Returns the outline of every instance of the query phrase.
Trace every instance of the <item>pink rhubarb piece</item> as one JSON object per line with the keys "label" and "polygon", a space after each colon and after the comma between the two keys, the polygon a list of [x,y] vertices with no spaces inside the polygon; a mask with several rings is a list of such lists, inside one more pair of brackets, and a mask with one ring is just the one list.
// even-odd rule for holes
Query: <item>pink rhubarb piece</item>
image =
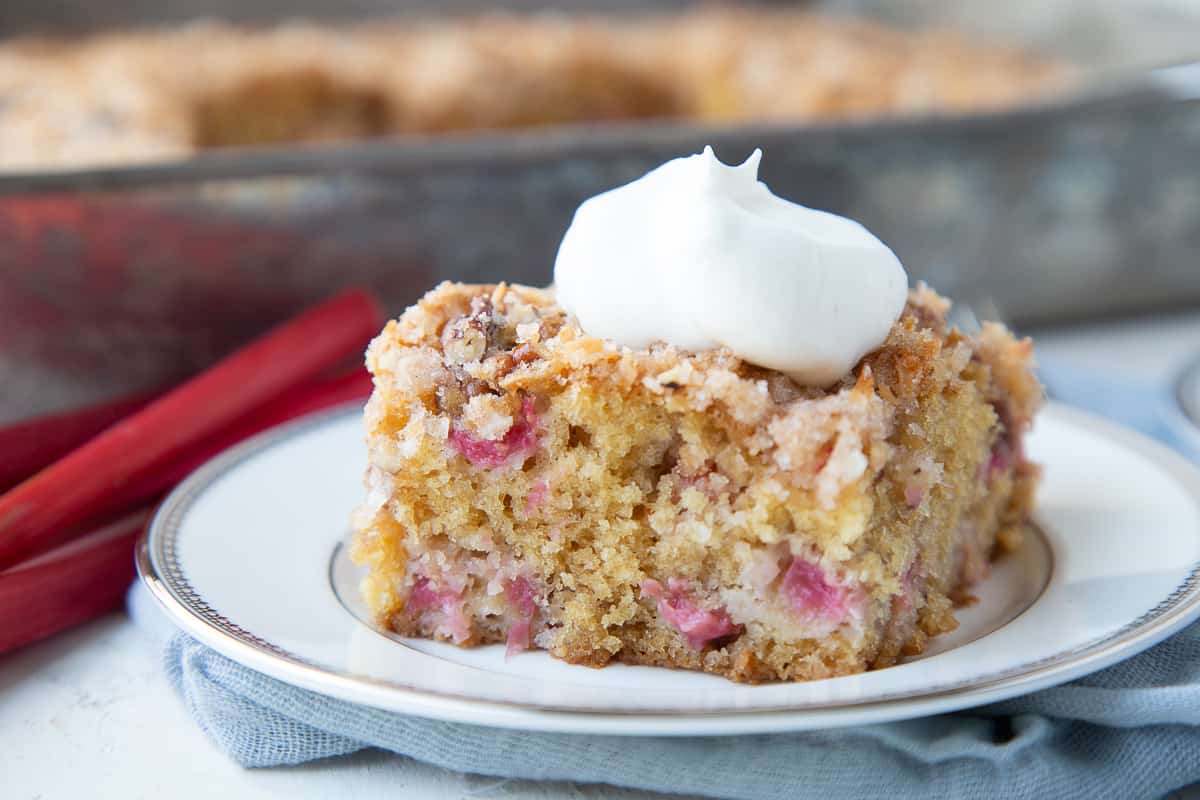
{"label": "pink rhubarb piece", "polygon": [[995,480],[1012,466],[1014,459],[1013,448],[1006,439],[1002,439],[994,446],[989,459],[987,469],[987,478],[989,483]]}
{"label": "pink rhubarb piece", "polygon": [[415,581],[404,609],[409,615],[418,616],[428,611],[438,610],[443,614],[445,626],[456,645],[465,642],[470,636],[470,624],[464,612],[462,594],[449,589],[438,591],[432,588],[428,579],[422,576]]}
{"label": "pink rhubarb piece", "polygon": [[536,449],[538,437],[536,430],[537,417],[532,398],[525,398],[522,404],[522,419],[515,422],[501,439],[495,440],[479,439],[461,427],[457,427],[450,432],[449,441],[452,447],[466,458],[472,465],[487,469],[492,469],[511,463],[521,461]]}
{"label": "pink rhubarb piece", "polygon": [[533,482],[526,496],[526,513],[531,514],[537,511],[545,502],[548,497],[549,491],[548,483],[544,480],[539,479]]}
{"label": "pink rhubarb piece", "polygon": [[520,617],[509,628],[506,645],[506,658],[529,649],[530,644],[532,621],[537,608],[536,592],[528,580],[522,577],[517,577],[505,585],[505,597]]}
{"label": "pink rhubarb piece", "polygon": [[779,588],[794,610],[802,614],[822,617],[837,622],[841,621],[847,614],[847,593],[844,587],[831,582],[820,567],[802,558],[795,557],[784,574]]}
{"label": "pink rhubarb piece", "polygon": [[666,589],[656,580],[648,579],[641,582],[642,595],[654,598],[657,602],[659,614],[682,633],[693,648],[702,650],[709,642],[742,632],[742,627],[733,623],[725,609],[707,610],[699,607],[691,597],[689,583],[685,580],[671,578]]}

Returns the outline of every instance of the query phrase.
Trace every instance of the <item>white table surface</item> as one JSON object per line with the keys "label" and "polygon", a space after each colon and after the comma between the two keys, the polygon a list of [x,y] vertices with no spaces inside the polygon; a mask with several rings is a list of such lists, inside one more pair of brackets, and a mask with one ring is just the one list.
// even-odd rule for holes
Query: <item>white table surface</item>
{"label": "white table surface", "polygon": [[[244,770],[224,758],[194,725],[166,683],[154,654],[123,614],[113,614],[67,634],[0,659],[0,797],[16,800],[27,798],[157,798],[241,800],[245,798],[337,798],[341,800],[386,796],[417,800],[428,798],[659,798],[666,796],[593,785],[515,781],[463,775],[375,752],[291,768]],[[1040,333],[1037,348],[1049,359],[1107,371],[1114,379],[1167,380],[1190,355],[1200,353],[1200,312],[1151,320],[1129,321]]]}

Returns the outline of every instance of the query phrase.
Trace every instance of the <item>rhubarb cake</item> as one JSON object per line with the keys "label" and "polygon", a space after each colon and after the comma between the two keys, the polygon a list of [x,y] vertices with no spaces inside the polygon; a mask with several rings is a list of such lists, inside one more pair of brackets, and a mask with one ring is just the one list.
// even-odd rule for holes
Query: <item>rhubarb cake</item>
{"label": "rhubarb cake", "polygon": [[584,332],[551,291],[520,286],[446,284],[437,287],[383,330],[367,352],[376,387],[365,412],[369,453],[366,501],[356,513],[352,556],[367,568],[362,594],[381,625],[400,634],[468,645],[505,642],[510,653],[537,647],[572,663],[600,666],[613,661],[701,670],[744,681],[817,679],[887,666],[955,627],[954,608],[987,573],[992,557],[1019,544],[1030,510],[1038,470],[1025,459],[1022,440],[1042,396],[1031,370],[1031,343],[990,322],[968,334],[947,326],[948,303],[928,288],[914,289],[883,342],[829,387],[803,386],[781,372],[750,364],[723,348],[692,352],[662,342],[637,350]]}

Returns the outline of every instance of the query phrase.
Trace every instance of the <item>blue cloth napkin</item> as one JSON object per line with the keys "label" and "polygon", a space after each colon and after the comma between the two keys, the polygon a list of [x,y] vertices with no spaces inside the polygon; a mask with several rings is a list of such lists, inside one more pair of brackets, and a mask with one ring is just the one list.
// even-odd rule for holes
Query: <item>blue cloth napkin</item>
{"label": "blue cloth napkin", "polygon": [[[952,714],[880,725],[804,733],[685,739],[543,734],[437,722],[363,707],[292,687],[228,660],[175,629],[138,585],[128,597],[131,615],[160,645],[167,675],[190,712],[215,745],[240,764],[255,767],[294,764],[374,747],[458,771],[504,777],[598,782],[650,790],[752,800],[1012,797],[1152,798],[1200,780],[1200,623],[1132,659],[1072,683],[990,706]],[[1164,436],[1159,410],[1166,396],[1155,387],[1114,386],[1059,366],[1042,372],[1050,393],[1061,400],[1087,406],[1155,435]]]}

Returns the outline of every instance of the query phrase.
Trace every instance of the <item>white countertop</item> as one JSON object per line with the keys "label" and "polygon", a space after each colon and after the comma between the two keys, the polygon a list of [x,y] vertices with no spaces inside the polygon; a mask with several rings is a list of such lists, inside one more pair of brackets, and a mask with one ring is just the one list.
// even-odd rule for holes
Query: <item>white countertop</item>
{"label": "white countertop", "polygon": [[113,615],[0,660],[0,731],[4,731],[0,771],[0,795],[11,800],[74,798],[135,800],[139,798],[194,800],[261,798],[338,798],[344,800],[390,796],[413,800],[457,798],[544,800],[552,798],[663,798],[667,796],[597,786],[508,780],[459,774],[374,750],[296,767],[247,770],[228,760],[210,744],[169,687],[145,638],[122,613]]}
{"label": "white countertop", "polygon": [[[528,782],[462,775],[379,752],[370,752],[298,767],[245,771],[213,748],[169,688],[151,648],[123,614],[113,614],[67,634],[0,659],[0,731],[4,731],[0,770],[1,794],[7,798],[179,798],[284,798],[299,800],[337,796],[341,800],[389,795],[414,800],[429,798],[661,798],[665,796],[592,785]],[[1049,360],[1102,370],[1114,379],[1144,383],[1168,379],[1192,354],[1200,354],[1200,312],[1148,321],[1128,321],[1039,334],[1038,349]]]}

